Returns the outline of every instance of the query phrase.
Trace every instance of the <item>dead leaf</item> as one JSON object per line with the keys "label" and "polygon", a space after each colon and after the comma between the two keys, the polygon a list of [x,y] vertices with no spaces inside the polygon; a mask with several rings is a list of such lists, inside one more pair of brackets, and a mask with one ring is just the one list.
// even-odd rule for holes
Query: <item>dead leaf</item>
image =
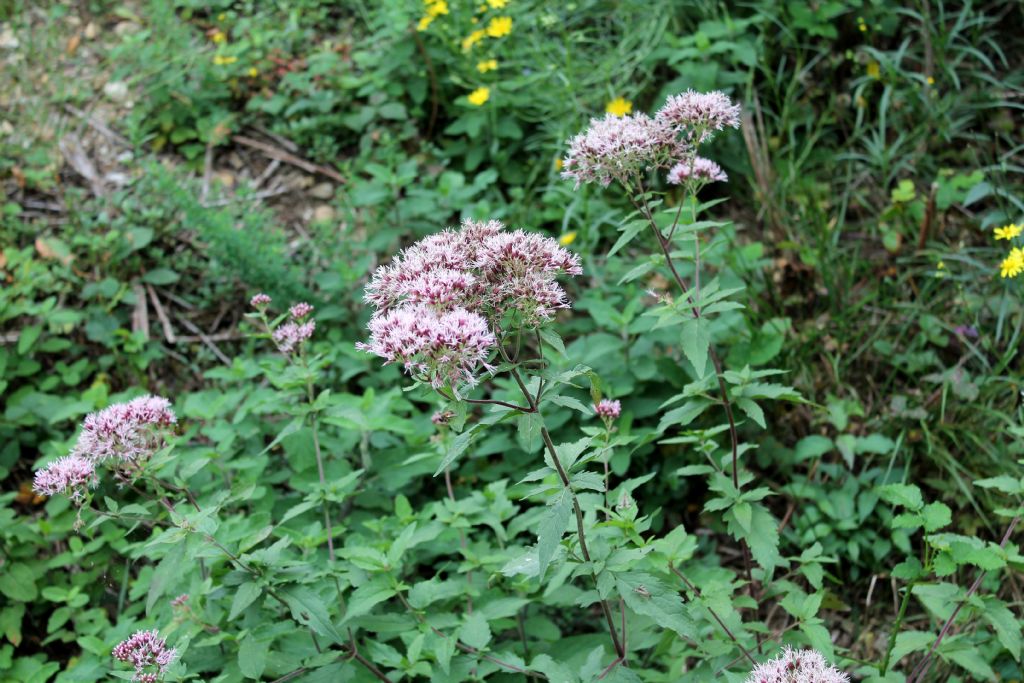
{"label": "dead leaf", "polygon": [[81,40],[81,35],[77,33],[69,38],[66,48],[66,54],[69,56],[73,56],[77,50],[80,44]]}
{"label": "dead leaf", "polygon": [[44,259],[49,260],[57,260],[66,266],[70,264],[74,257],[65,243],[56,238],[48,238],[38,237],[35,241],[35,247],[40,256]]}

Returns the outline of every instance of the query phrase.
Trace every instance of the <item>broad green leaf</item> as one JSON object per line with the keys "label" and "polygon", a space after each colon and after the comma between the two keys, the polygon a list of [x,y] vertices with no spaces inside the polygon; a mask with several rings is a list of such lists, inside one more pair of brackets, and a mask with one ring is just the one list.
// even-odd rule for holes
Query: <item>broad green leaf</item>
{"label": "broad green leaf", "polygon": [[685,608],[682,598],[676,590],[667,586],[656,576],[642,572],[623,572],[615,575],[617,589],[627,606],[638,614],[649,616],[661,627],[668,628],[687,639],[696,638],[696,629]]}
{"label": "broad green leaf", "polygon": [[491,640],[491,631],[486,618],[480,611],[476,611],[466,617],[462,626],[459,631],[460,635],[459,639],[466,644],[479,650],[484,649]]}
{"label": "broad green leaf", "polygon": [[447,450],[443,459],[434,474],[435,477],[440,474],[454,462],[456,458],[464,452],[471,442],[474,433],[479,424],[464,431],[449,442]]}
{"label": "broad green leaf", "polygon": [[294,586],[279,592],[291,610],[293,619],[303,625],[308,626],[317,634],[331,639],[333,643],[339,644],[347,641],[333,624],[325,606],[326,602],[318,595],[307,588],[299,586]]}
{"label": "broad green leaf", "polygon": [[689,318],[683,325],[681,340],[682,349],[687,359],[693,366],[699,379],[704,376],[707,363],[710,344],[710,336],[707,329],[707,324],[704,318]]}
{"label": "broad green leaf", "polygon": [[1011,494],[1019,494],[1024,492],[1024,480],[1007,475],[999,475],[1001,476],[978,480],[974,482],[977,486],[984,488],[994,488],[1004,493]]}
{"label": "broad green leaf", "polygon": [[249,633],[241,641],[238,651],[238,661],[239,669],[245,678],[260,680],[266,665],[269,643],[258,641]]}
{"label": "broad green leaf", "polygon": [[569,491],[563,488],[557,495],[554,502],[548,509],[539,526],[537,551],[538,561],[538,576],[543,580],[546,569],[554,555],[568,524],[572,509],[572,499]]}
{"label": "broad green leaf", "polygon": [[941,502],[934,502],[924,506],[921,512],[921,516],[924,526],[926,532],[931,533],[936,531],[952,523],[952,511],[948,506]]}
{"label": "broad green leaf", "polygon": [[920,489],[916,485],[898,484],[889,484],[875,488],[876,492],[882,499],[891,504],[905,507],[911,510],[916,511],[921,509],[923,505],[923,500]]}
{"label": "broad green leaf", "polygon": [[935,633],[918,631],[902,631],[896,635],[895,643],[890,660],[891,665],[895,664],[906,655],[915,652],[923,652],[927,650],[937,637]]}
{"label": "broad green leaf", "polygon": [[530,668],[545,675],[550,683],[578,683],[580,678],[566,665],[561,662],[557,661],[547,654],[542,654],[535,657],[531,663]]}
{"label": "broad green leaf", "polygon": [[346,612],[341,624],[345,624],[357,617],[368,613],[376,605],[394,596],[396,592],[391,584],[391,578],[384,576],[377,576],[355,589],[348,599]]}
{"label": "broad green leaf", "polygon": [[262,591],[260,587],[253,582],[245,582],[238,587],[233,598],[228,618],[230,622],[236,618],[254,601],[259,597]]}
{"label": "broad green leaf", "polygon": [[3,567],[0,571],[0,591],[12,600],[20,602],[30,602],[36,599],[38,593],[35,581],[35,574],[27,565],[20,563],[12,563]]}
{"label": "broad green leaf", "polygon": [[1004,602],[995,598],[986,598],[985,603],[985,609],[982,616],[994,629],[1000,642],[1013,657],[1015,661],[1020,662],[1022,638],[1021,633],[1021,624],[1013,613]]}

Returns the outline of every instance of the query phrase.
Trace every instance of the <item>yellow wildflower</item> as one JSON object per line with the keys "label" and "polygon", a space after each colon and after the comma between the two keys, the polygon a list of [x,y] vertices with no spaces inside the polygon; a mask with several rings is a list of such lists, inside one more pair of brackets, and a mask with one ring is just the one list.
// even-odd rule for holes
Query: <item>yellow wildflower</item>
{"label": "yellow wildflower", "polygon": [[487,34],[486,30],[482,29],[479,29],[474,31],[462,41],[462,51],[469,51],[474,45],[482,40]]}
{"label": "yellow wildflower", "polygon": [[481,106],[488,101],[490,94],[490,89],[487,87],[479,87],[467,96],[467,100],[472,104],[476,106]]}
{"label": "yellow wildflower", "polygon": [[226,19],[226,13],[220,13],[216,19],[220,22],[224,22]]}
{"label": "yellow wildflower", "polygon": [[496,70],[498,67],[498,63],[496,59],[491,59],[478,62],[476,69],[481,73],[485,73],[489,71]]}
{"label": "yellow wildflower", "polygon": [[607,103],[606,108],[606,112],[618,117],[620,117],[631,113],[632,109],[632,102],[621,97],[618,97]]}
{"label": "yellow wildflower", "polygon": [[872,61],[867,64],[866,71],[868,76],[874,79],[880,78],[880,67],[879,63],[875,61]]}
{"label": "yellow wildflower", "polygon": [[248,71],[249,76],[254,78],[258,76],[259,72],[257,68],[255,67],[250,67]]}
{"label": "yellow wildflower", "polygon": [[926,80],[928,84],[929,85],[933,85],[935,84],[935,80],[933,76],[928,76]]}
{"label": "yellow wildflower", "polygon": [[493,38],[498,38],[510,34],[512,30],[512,17],[494,17],[489,23],[486,29],[487,35]]}
{"label": "yellow wildflower", "polygon": [[432,21],[433,21],[434,17],[428,15],[424,15],[419,21],[417,25],[417,31],[421,32],[427,30]]}
{"label": "yellow wildflower", "polygon": [[996,240],[1009,240],[1021,235],[1022,231],[1024,231],[1024,227],[1016,224],[1010,224],[1002,227],[998,227],[994,229],[994,236]]}
{"label": "yellow wildflower", "polygon": [[446,0],[437,0],[427,5],[426,10],[427,16],[434,17],[441,15],[445,15],[449,14],[449,9]]}
{"label": "yellow wildflower", "polygon": [[1000,266],[1000,274],[1002,278],[1012,278],[1017,276],[1024,272],[1024,249],[1018,248],[1013,248],[1002,262]]}
{"label": "yellow wildflower", "polygon": [[487,4],[493,9],[502,9],[508,4],[508,0],[487,0]]}
{"label": "yellow wildflower", "polygon": [[225,65],[229,65],[237,62],[238,58],[234,56],[215,55],[213,59],[214,64],[220,66]]}
{"label": "yellow wildflower", "polygon": [[209,36],[213,42],[217,44],[224,43],[227,39],[226,35],[223,31],[217,30]]}
{"label": "yellow wildflower", "polygon": [[563,246],[567,246],[574,242],[577,236],[577,231],[571,231],[564,234],[559,238],[559,243]]}

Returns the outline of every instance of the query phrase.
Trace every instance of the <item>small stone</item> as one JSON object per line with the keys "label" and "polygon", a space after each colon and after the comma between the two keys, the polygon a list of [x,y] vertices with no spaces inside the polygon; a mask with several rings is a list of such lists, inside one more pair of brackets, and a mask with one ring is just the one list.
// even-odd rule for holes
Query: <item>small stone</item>
{"label": "small stone", "polygon": [[333,221],[336,214],[334,208],[329,205],[323,204],[325,205],[318,205],[314,210],[312,218],[312,223],[325,223]]}
{"label": "small stone", "polygon": [[235,169],[241,169],[245,165],[242,159],[236,152],[232,151],[227,155],[227,161],[230,166]]}
{"label": "small stone", "polygon": [[19,41],[12,30],[9,26],[4,26],[0,32],[0,49],[5,49],[12,50],[17,49],[20,45]]}
{"label": "small stone", "polygon": [[334,197],[335,189],[332,183],[324,182],[313,186],[309,191],[310,196],[319,199],[330,199]]}
{"label": "small stone", "polygon": [[214,180],[226,189],[231,189],[235,187],[236,183],[236,177],[231,171],[222,170],[221,171],[217,171],[212,174]]}
{"label": "small stone", "polygon": [[99,34],[99,28],[95,22],[89,22],[86,26],[84,30],[84,37],[88,40],[92,40],[96,38]]}
{"label": "small stone", "polygon": [[127,99],[129,93],[128,90],[127,84],[121,81],[112,81],[104,85],[103,91],[110,100],[117,102],[122,102]]}
{"label": "small stone", "polygon": [[115,25],[114,32],[117,36],[122,37],[135,33],[140,30],[140,26],[134,22],[130,21],[122,21]]}
{"label": "small stone", "polygon": [[0,122],[0,134],[4,135],[8,135],[13,134],[15,130],[12,124],[5,120]]}

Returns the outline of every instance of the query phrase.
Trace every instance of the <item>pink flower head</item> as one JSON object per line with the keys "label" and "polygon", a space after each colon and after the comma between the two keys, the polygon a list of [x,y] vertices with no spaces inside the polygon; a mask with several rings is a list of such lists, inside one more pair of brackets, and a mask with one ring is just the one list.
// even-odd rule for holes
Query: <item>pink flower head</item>
{"label": "pink flower head", "polygon": [[382,315],[375,316],[369,323],[370,343],[357,343],[357,348],[384,358],[387,364],[401,362],[410,374],[420,375],[435,388],[447,386],[454,388],[461,384],[475,385],[478,367],[488,368],[486,359],[496,340],[488,328],[486,320],[478,314],[459,308],[440,314],[428,306],[409,304],[393,309]]}
{"label": "pink flower head", "polygon": [[289,354],[298,348],[307,340],[311,337],[315,330],[315,320],[310,320],[305,323],[288,322],[281,325],[272,333],[272,338],[279,350],[285,354]]}
{"label": "pink flower head", "polygon": [[96,413],[89,414],[84,421],[81,434],[70,454],[97,462],[115,458],[127,461],[136,461],[147,457],[163,445],[165,433],[177,420],[168,400],[158,396],[143,396],[124,403],[112,405]]}
{"label": "pink flower head", "polygon": [[77,502],[83,497],[87,488],[95,487],[98,482],[94,462],[87,458],[76,455],[70,455],[65,457],[59,458],[35,473],[33,488],[39,494],[49,496],[64,493]]}
{"label": "pink flower head", "polygon": [[168,648],[164,639],[160,637],[157,630],[151,631],[138,631],[129,638],[121,642],[113,649],[112,654],[115,659],[133,665],[135,669],[135,674],[132,680],[144,683],[158,680],[159,676],[165,674],[167,669],[176,657],[176,649]]}
{"label": "pink flower head", "polygon": [[599,182],[604,187],[614,181],[625,182],[628,178],[649,168],[665,166],[669,159],[682,157],[687,149],[677,141],[675,132],[671,127],[642,113],[620,117],[608,113],[603,119],[592,119],[588,129],[570,140],[568,153],[563,162],[562,178],[574,180],[577,190],[581,183]]}
{"label": "pink flower head", "polygon": [[610,420],[617,419],[621,413],[621,405],[620,400],[602,399],[594,408],[596,414],[603,419]]}
{"label": "pink flower head", "polygon": [[745,683],[849,683],[848,675],[831,666],[820,653],[814,650],[793,650],[787,646],[779,657],[759,665],[750,673]]}
{"label": "pink flower head", "polygon": [[185,606],[189,599],[189,594],[181,594],[173,599],[170,603],[172,607],[180,607]]}
{"label": "pink flower head", "polygon": [[655,120],[669,127],[676,133],[682,133],[689,143],[695,145],[700,144],[710,139],[716,131],[720,131],[727,127],[740,128],[740,106],[733,104],[729,97],[719,90],[702,94],[688,89],[685,93],[669,97],[665,104],[655,115]]}
{"label": "pink flower head", "polygon": [[289,310],[289,314],[292,319],[297,321],[302,319],[311,314],[314,308],[312,305],[305,302],[301,302],[293,305]]}
{"label": "pink flower head", "polygon": [[250,305],[254,308],[262,308],[270,304],[272,300],[271,297],[264,293],[259,293],[250,298]]}
{"label": "pink flower head", "polygon": [[725,183],[728,179],[727,175],[716,162],[699,156],[676,164],[668,171],[667,178],[668,183],[676,185],[683,184],[692,179],[701,184],[718,181]]}

